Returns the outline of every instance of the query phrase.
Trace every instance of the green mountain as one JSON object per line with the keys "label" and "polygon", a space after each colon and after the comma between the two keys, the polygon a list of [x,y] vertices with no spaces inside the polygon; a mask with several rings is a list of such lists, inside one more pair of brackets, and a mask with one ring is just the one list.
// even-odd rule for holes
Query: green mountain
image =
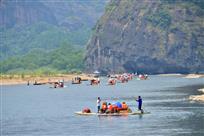
{"label": "green mountain", "polygon": [[106,8],[106,12],[100,19],[95,27],[95,31],[87,47],[87,51],[85,59],[86,63],[87,71],[99,70],[105,73],[118,72],[123,72],[125,71],[130,72],[153,73],[182,73],[201,72],[204,68],[204,0],[143,0],[145,1],[137,0],[112,0]]}
{"label": "green mountain", "polygon": [[[105,6],[107,2],[99,0],[76,0],[72,1],[68,0],[58,1],[45,1],[39,0],[33,1],[19,0],[9,0],[11,1],[2,0],[0,3],[0,35],[2,40],[0,40],[0,50],[1,48],[0,60],[1,64],[7,64],[12,61],[15,63],[21,63],[20,61],[30,59],[31,63],[33,60],[31,56],[36,53],[35,58],[41,59],[40,57],[48,56],[59,49],[64,45],[69,46],[65,48],[67,48],[79,50],[79,52],[83,52],[83,47],[87,42],[91,34],[93,28],[98,19],[102,14],[104,10]],[[30,69],[29,64],[24,64],[24,66],[13,67],[9,67],[5,65],[1,72],[6,72],[19,69]],[[47,67],[52,67],[52,65],[46,63]],[[42,67],[39,65],[35,62],[32,63],[37,66]],[[76,53],[70,51],[68,53]],[[84,58],[81,56],[81,60]],[[15,62],[12,60],[15,59]],[[76,54],[69,54],[74,55]]]}

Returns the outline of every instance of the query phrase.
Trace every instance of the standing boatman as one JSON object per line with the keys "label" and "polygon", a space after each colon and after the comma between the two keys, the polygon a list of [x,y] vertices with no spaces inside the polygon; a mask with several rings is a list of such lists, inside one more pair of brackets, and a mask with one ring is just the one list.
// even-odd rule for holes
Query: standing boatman
{"label": "standing boatman", "polygon": [[97,113],[99,113],[100,109],[100,104],[101,100],[100,97],[98,97],[97,102],[97,111],[98,109]]}
{"label": "standing boatman", "polygon": [[140,112],[143,113],[142,106],[142,100],[141,96],[138,96],[138,99],[136,100],[138,103],[138,110],[142,111]]}

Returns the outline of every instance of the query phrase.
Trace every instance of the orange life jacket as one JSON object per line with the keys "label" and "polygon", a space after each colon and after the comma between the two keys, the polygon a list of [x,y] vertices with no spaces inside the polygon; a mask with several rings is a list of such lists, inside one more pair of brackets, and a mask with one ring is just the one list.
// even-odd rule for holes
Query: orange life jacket
{"label": "orange life jacket", "polygon": [[111,110],[113,109],[113,106],[112,105],[108,105],[108,109]]}
{"label": "orange life jacket", "polygon": [[122,109],[127,109],[128,108],[127,104],[122,104]]}
{"label": "orange life jacket", "polygon": [[104,110],[108,109],[107,108],[107,107],[104,103],[102,106],[103,111]]}
{"label": "orange life jacket", "polygon": [[117,105],[113,105],[112,108],[116,110],[118,109]]}

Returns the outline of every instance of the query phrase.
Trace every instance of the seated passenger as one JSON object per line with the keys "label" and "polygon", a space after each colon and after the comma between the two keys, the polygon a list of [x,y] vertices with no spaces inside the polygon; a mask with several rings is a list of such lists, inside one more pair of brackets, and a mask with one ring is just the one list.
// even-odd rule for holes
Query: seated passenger
{"label": "seated passenger", "polygon": [[88,108],[84,108],[82,111],[82,113],[91,113],[91,110]]}
{"label": "seated passenger", "polygon": [[108,110],[107,108],[106,113],[113,113],[113,105],[112,107],[111,103],[108,104]]}
{"label": "seated passenger", "polygon": [[124,102],[122,104],[122,110],[127,110],[128,108],[127,104]]}
{"label": "seated passenger", "polygon": [[117,110],[119,113],[121,109],[122,111],[122,104],[120,102],[116,102],[115,105],[117,105]]}
{"label": "seated passenger", "polygon": [[103,102],[101,112],[104,113],[106,112],[107,108],[107,103],[105,102]]}
{"label": "seated passenger", "polygon": [[118,111],[118,107],[115,103],[113,106],[112,104],[113,113],[117,113]]}

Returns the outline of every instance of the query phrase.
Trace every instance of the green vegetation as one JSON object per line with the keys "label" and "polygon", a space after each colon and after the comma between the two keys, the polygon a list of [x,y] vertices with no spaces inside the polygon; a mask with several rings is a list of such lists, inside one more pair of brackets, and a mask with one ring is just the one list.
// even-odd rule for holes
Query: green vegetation
{"label": "green vegetation", "polygon": [[74,33],[69,32],[65,29],[41,22],[24,28],[17,27],[7,30],[1,29],[0,33],[3,37],[3,44],[1,44],[1,56],[0,54],[1,62],[0,60],[1,73],[18,74],[31,74],[40,75],[44,74],[46,75],[59,73],[78,72],[82,71],[83,67],[83,59],[84,49],[79,45],[84,45],[87,41],[91,32],[88,28],[82,28],[83,31],[77,31]]}
{"label": "green vegetation", "polygon": [[11,56],[20,55],[24,55],[31,51],[36,49],[40,49],[48,51],[50,51],[57,48],[64,42],[71,43],[69,44],[76,45],[85,45],[88,40],[91,33],[91,29],[90,31],[89,28],[83,28],[80,30],[73,32],[69,32],[67,29],[58,27],[42,22],[35,24],[25,27],[26,28],[17,27],[10,29],[5,30],[1,29],[0,31],[0,35],[2,35],[3,42],[1,45],[1,50],[2,52],[0,56],[0,59],[5,59]]}
{"label": "green vegetation", "polygon": [[105,9],[106,13],[111,12],[116,8],[116,6],[113,0],[112,2],[107,5]]}
{"label": "green vegetation", "polygon": [[153,26],[163,28],[161,29],[165,29],[169,27],[171,23],[171,17],[168,13],[168,12],[163,9],[161,9],[156,12],[146,16],[146,19],[150,22],[151,22]]}
{"label": "green vegetation", "polygon": [[204,9],[204,0],[163,0],[163,1],[168,3],[171,4],[179,3],[186,2],[194,4],[199,7],[203,9]]}
{"label": "green vegetation", "polygon": [[47,74],[60,73],[79,72],[84,68],[83,59],[83,54],[84,50],[82,49],[77,49],[71,46],[66,43],[63,43],[60,47],[56,49],[49,52],[43,51],[38,49],[34,50],[33,50],[29,53],[23,56],[14,57],[10,57],[10,58],[4,61],[0,62],[0,65],[2,73],[10,73],[8,74],[17,73],[35,73],[40,75],[41,74]]}
{"label": "green vegetation", "polygon": [[55,4],[51,2],[37,0],[28,2],[24,1],[21,2],[17,1],[10,2],[6,1],[1,2],[3,6],[0,10],[0,16],[3,16],[5,21],[0,21],[0,47],[1,51],[0,56],[0,61],[1,73],[13,74],[20,73],[30,74],[35,73],[42,74],[46,74],[74,72],[80,72],[83,68],[83,59],[84,49],[83,49],[91,35],[91,29],[94,25],[96,21],[101,15],[105,8],[107,1],[95,0],[93,1],[87,0],[65,1]]}

